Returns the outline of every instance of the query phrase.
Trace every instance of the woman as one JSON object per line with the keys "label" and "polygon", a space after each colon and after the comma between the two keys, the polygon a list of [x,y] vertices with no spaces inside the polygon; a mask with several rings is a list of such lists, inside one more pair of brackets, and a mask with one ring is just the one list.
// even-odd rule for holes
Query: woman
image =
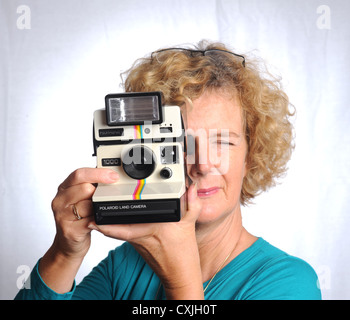
{"label": "woman", "polygon": [[[180,222],[128,225],[96,225],[93,218],[91,198],[94,192],[96,183],[117,183],[119,174],[111,170],[86,168],[76,170],[59,186],[57,195],[52,203],[57,229],[57,234],[51,247],[38,263],[31,274],[31,290],[21,289],[16,299],[240,299],[320,299],[316,273],[306,262],[287,254],[249,233],[242,225],[241,206],[251,202],[256,195],[274,185],[277,178],[285,172],[292,148],[292,130],[288,98],[280,88],[279,81],[259,72],[260,65],[230,51],[223,44],[211,44],[203,41],[194,49],[170,48],[157,51],[147,58],[141,59],[128,71],[124,89],[129,92],[162,91],[164,104],[173,104],[181,106],[188,130],[205,133],[196,135],[196,146],[195,159],[188,164],[187,173],[192,184],[187,189],[188,207]],[[89,248],[91,230],[96,230],[107,236],[127,241],[112,252],[76,287],[74,279]],[[207,155],[203,157],[203,150],[208,150]],[[228,166],[221,164],[226,158]]]}

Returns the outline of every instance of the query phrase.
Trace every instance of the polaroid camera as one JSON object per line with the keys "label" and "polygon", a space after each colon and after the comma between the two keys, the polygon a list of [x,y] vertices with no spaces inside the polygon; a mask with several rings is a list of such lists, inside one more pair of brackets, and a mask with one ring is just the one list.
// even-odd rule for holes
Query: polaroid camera
{"label": "polaroid camera", "polygon": [[181,213],[184,209],[185,179],[184,150],[184,128],[179,106],[162,106],[160,92],[143,92],[141,93],[132,93],[110,94],[105,97],[105,109],[95,111],[93,135],[94,149],[98,168],[110,168],[119,173],[120,180],[113,184],[98,184],[92,199],[94,208],[95,220],[97,224],[112,224],[166,222],[180,221]]}

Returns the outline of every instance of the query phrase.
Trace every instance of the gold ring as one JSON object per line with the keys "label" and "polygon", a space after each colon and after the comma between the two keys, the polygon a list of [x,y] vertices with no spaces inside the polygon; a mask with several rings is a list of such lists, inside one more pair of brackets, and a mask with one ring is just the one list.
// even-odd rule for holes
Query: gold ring
{"label": "gold ring", "polygon": [[81,220],[82,218],[77,211],[77,209],[75,205],[75,204],[72,205],[73,211],[73,212],[75,216],[77,219],[77,220]]}

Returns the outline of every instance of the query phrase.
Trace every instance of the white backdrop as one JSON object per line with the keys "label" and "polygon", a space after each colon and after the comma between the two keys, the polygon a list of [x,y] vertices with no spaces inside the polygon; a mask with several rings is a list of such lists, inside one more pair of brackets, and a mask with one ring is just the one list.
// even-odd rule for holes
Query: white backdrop
{"label": "white backdrop", "polygon": [[[290,164],[290,170],[282,184],[256,199],[256,204],[244,209],[244,223],[248,230],[291,254],[301,257],[310,263],[318,273],[324,299],[350,299],[349,255],[350,239],[349,169],[350,159],[349,142],[350,110],[349,106],[350,54],[350,2],[346,0],[190,0],[126,0],[0,0],[0,215],[0,299],[13,299],[24,278],[50,245],[56,232],[50,206],[58,186],[69,173],[78,167],[95,166],[92,150],[92,114],[95,109],[104,108],[104,94],[121,91],[119,73],[130,67],[134,60],[160,47],[171,45],[197,42],[202,39],[218,40],[228,44],[239,53],[253,52],[266,60],[278,74],[282,75],[285,88],[297,111],[296,126],[296,149]],[[77,277],[78,281],[112,249],[120,242],[94,234],[92,246]]]}

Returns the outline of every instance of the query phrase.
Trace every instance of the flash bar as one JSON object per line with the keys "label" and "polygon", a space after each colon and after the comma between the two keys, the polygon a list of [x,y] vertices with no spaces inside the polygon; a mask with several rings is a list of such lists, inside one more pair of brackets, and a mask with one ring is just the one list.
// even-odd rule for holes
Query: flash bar
{"label": "flash bar", "polygon": [[154,124],[158,124],[162,123],[162,113],[161,92],[141,92],[139,93],[130,93],[110,94],[105,97],[106,117],[108,126],[138,125],[141,125],[147,122]]}

